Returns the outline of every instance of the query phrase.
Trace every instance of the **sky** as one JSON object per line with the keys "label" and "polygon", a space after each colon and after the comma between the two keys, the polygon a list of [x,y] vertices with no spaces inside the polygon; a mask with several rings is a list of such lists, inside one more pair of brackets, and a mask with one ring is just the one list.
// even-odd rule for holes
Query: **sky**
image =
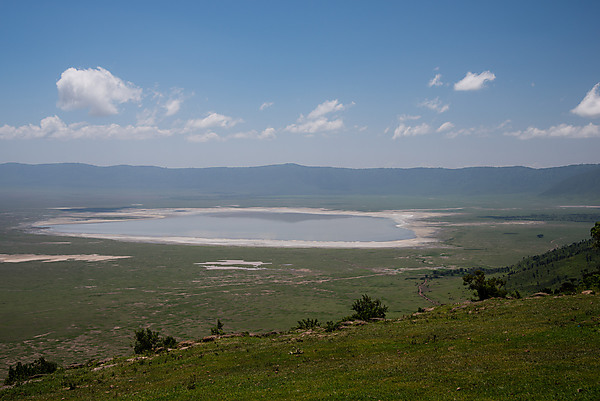
{"label": "sky", "polygon": [[0,162],[39,163],[77,162],[102,166],[123,164],[174,167],[258,166],[284,163],[355,168],[402,167],[528,166],[537,168],[600,162],[600,1],[307,1],[15,1],[0,1]]}

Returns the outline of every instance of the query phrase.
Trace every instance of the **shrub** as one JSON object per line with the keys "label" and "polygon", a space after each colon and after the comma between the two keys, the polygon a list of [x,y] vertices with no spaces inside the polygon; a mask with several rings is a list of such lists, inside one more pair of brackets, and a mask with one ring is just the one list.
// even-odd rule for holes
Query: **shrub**
{"label": "shrub", "polygon": [[332,332],[339,329],[341,326],[341,321],[334,322],[332,321],[328,321],[326,322],[325,331],[328,332]]}
{"label": "shrub", "polygon": [[365,321],[376,318],[385,318],[388,307],[382,304],[379,299],[372,300],[368,295],[364,294],[360,299],[355,300],[352,306],[352,310],[356,312],[352,317],[354,319],[365,320]]}
{"label": "shrub", "polygon": [[215,327],[211,328],[211,335],[221,335],[225,334],[225,332],[223,328],[224,326],[222,322],[221,322],[219,318]]}
{"label": "shrub", "polygon": [[160,339],[159,344],[160,347],[169,348],[174,348],[177,344],[177,342],[174,337],[170,336],[168,336]]}
{"label": "shrub", "polygon": [[155,352],[159,348],[173,348],[176,346],[177,342],[174,337],[170,336],[164,337],[160,337],[159,332],[153,332],[151,329],[147,328],[146,329],[142,329],[135,332],[134,353],[139,354],[151,352]]}
{"label": "shrub", "polygon": [[139,354],[153,351],[157,348],[159,339],[159,332],[154,332],[148,328],[135,331],[134,353]]}
{"label": "shrub", "polygon": [[598,272],[589,273],[585,274],[582,281],[583,289],[590,290],[588,289],[599,291],[600,289],[600,271],[596,271]]}
{"label": "shrub", "polygon": [[46,374],[55,372],[58,367],[57,363],[48,361],[46,361],[44,357],[40,357],[40,358],[30,363],[23,364],[19,362],[14,366],[9,366],[8,375],[4,382],[7,385],[26,380],[39,374]]}
{"label": "shrub", "polygon": [[317,319],[312,319],[308,318],[306,319],[300,320],[298,321],[298,325],[295,327],[298,329],[308,330],[316,328],[316,327],[320,327],[320,324]]}
{"label": "shrub", "polygon": [[480,301],[494,297],[505,298],[508,292],[503,288],[507,281],[494,277],[495,278],[486,279],[483,270],[477,270],[464,276],[463,277],[463,285],[468,285],[469,289],[474,290]]}

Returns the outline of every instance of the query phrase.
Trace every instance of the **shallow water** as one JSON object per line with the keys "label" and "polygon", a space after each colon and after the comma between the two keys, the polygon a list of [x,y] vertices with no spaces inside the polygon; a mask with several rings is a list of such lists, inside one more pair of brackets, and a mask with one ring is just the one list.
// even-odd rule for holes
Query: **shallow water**
{"label": "shallow water", "polygon": [[393,241],[414,238],[415,234],[410,230],[398,226],[397,222],[389,218],[366,216],[288,212],[242,211],[207,212],[169,216],[164,218],[129,220],[92,223],[53,225],[51,229],[56,232],[71,234],[92,234],[157,237],[181,237],[223,239],[277,240],[365,242]]}

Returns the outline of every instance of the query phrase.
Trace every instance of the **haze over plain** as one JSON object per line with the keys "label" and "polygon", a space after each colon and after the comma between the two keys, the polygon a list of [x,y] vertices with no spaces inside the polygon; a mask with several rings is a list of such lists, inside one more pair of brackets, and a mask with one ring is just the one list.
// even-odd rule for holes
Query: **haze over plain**
{"label": "haze over plain", "polygon": [[416,2],[204,2],[110,1],[101,3],[28,1],[0,3],[0,162],[42,163],[79,162],[105,166],[123,164],[175,167],[253,166],[283,163],[347,167],[447,167],[520,165],[538,167],[599,162],[600,143],[600,68],[598,2]]}

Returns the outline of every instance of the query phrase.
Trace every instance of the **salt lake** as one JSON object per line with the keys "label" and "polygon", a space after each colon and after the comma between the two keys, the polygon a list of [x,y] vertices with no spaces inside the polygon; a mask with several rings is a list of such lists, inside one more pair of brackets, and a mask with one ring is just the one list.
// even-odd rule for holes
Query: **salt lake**
{"label": "salt lake", "polygon": [[58,224],[50,226],[51,231],[56,233],[111,238],[111,236],[136,238],[179,238],[244,240],[273,241],[348,242],[352,243],[387,242],[398,241],[415,238],[415,232],[401,226],[401,221],[388,216],[365,213],[281,210],[274,211],[245,209],[241,208],[222,210],[214,209],[192,212],[186,211],[182,213],[174,211],[158,218],[121,219],[102,222],[91,222],[64,224]]}

